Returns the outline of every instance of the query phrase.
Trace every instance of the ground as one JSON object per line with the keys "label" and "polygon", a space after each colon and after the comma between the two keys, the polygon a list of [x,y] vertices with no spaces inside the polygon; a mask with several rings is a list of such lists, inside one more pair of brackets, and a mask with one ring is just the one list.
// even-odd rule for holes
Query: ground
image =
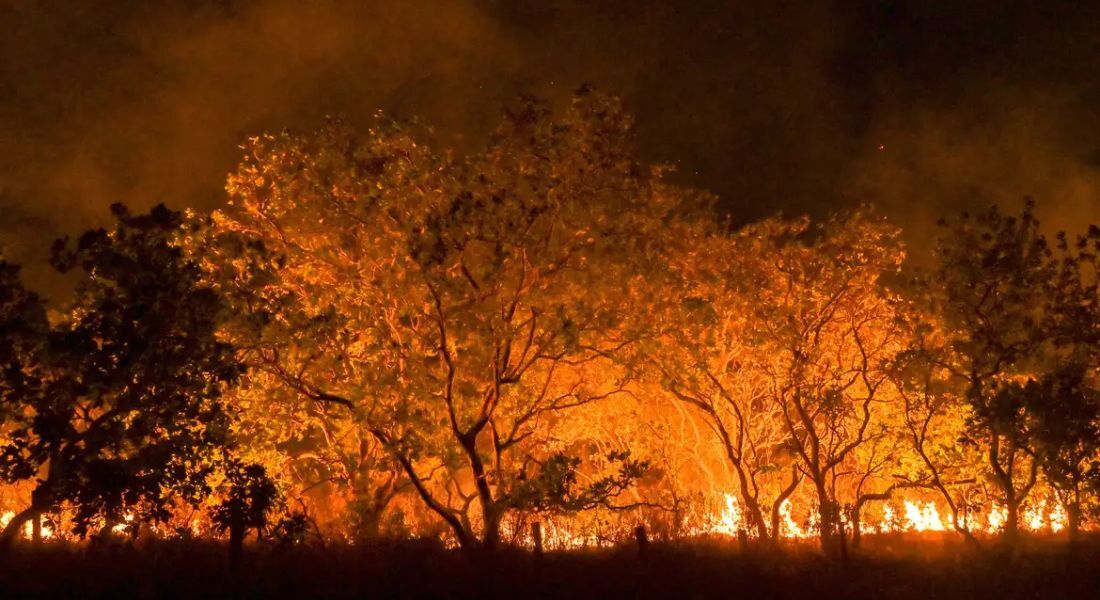
{"label": "ground", "polygon": [[55,545],[16,547],[0,564],[0,594],[4,597],[171,598],[368,598],[781,598],[964,599],[1003,598],[1100,598],[1100,538],[1089,539],[1071,550],[1064,542],[1032,540],[1013,552],[991,544],[976,551],[948,538],[868,539],[868,548],[844,562],[824,559],[808,545],[784,547],[780,550],[742,549],[728,543],[653,544],[641,556],[635,547],[550,554],[539,558],[524,552],[499,552],[490,558],[415,544],[252,549],[238,569],[228,568],[224,546],[213,543],[157,541],[143,544],[100,547]]}

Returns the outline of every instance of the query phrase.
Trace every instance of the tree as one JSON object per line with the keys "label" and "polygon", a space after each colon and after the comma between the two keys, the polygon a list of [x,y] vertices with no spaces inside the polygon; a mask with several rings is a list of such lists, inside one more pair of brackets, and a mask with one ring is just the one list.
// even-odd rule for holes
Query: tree
{"label": "tree", "polygon": [[19,267],[6,262],[0,254],[0,410],[6,411],[0,414],[5,421],[13,416],[13,412],[17,407],[16,398],[35,393],[36,375],[49,327],[44,304],[36,294],[24,288],[19,277]]}
{"label": "tree", "polygon": [[262,465],[245,463],[232,457],[227,457],[225,468],[225,485],[224,496],[220,503],[213,508],[211,516],[215,529],[220,532],[229,531],[229,550],[230,562],[232,566],[238,565],[242,556],[244,539],[250,529],[260,531],[267,525],[269,513],[280,499],[277,488]]}
{"label": "tree", "polygon": [[1037,460],[1048,482],[1066,509],[1070,539],[1075,541],[1080,531],[1083,495],[1100,470],[1100,384],[1097,379],[1100,366],[1100,296],[1098,292],[1100,229],[1094,226],[1071,243],[1064,233],[1058,233],[1052,262],[1053,276],[1047,280],[1043,292],[1043,357],[1036,377],[1028,382],[1022,390],[1027,415],[1024,424],[1034,445]]}
{"label": "tree", "polygon": [[213,453],[227,444],[230,415],[219,400],[224,387],[234,382],[241,371],[232,347],[215,337],[224,304],[215,292],[203,284],[200,266],[184,257],[178,239],[187,233],[182,216],[160,205],[145,215],[133,215],[119,204],[111,207],[118,224],[111,230],[89,230],[72,245],[61,239],[53,246],[53,264],[60,273],[77,272],[77,287],[73,300],[26,361],[34,366],[19,385],[4,388],[3,400],[9,431],[0,454],[0,474],[8,483],[34,479],[31,503],[10,521],[0,537],[9,544],[27,521],[64,505],[73,508],[76,533],[83,534],[99,519],[107,531],[131,511],[142,519],[166,519],[173,499],[197,499],[206,491],[205,476],[214,468]]}
{"label": "tree", "polygon": [[915,475],[909,479],[916,487],[930,488],[940,495],[950,512],[952,528],[972,544],[977,544],[970,518],[975,503],[973,499],[981,471],[980,449],[967,436],[967,423],[971,421],[970,408],[953,374],[938,362],[945,333],[936,316],[918,309],[919,302],[909,302],[904,313],[911,336],[907,348],[899,354],[893,366],[892,377],[903,403],[902,414],[907,451],[900,455],[910,457],[913,464],[907,470]]}
{"label": "tree", "polygon": [[762,374],[765,400],[775,408],[802,471],[816,494],[819,535],[822,548],[829,555],[844,549],[838,484],[857,466],[854,462],[856,450],[885,434],[886,420],[897,401],[889,383],[887,367],[902,347],[903,333],[896,318],[895,301],[882,287],[881,277],[898,271],[903,255],[896,229],[864,213],[854,213],[833,218],[811,231],[805,221],[788,223],[784,228],[753,237],[755,246],[749,254],[758,262],[743,285],[752,292],[745,334],[747,367]]}
{"label": "tree", "polygon": [[734,476],[739,503],[747,513],[746,525],[759,540],[779,538],[779,509],[802,481],[802,472],[794,467],[794,450],[780,416],[780,407],[767,399],[765,374],[751,367],[749,329],[756,288],[746,284],[754,279],[747,271],[764,265],[753,255],[787,227],[778,221],[754,225],[735,235],[727,235],[706,224],[675,227],[665,239],[665,261],[669,271],[665,279],[652,282],[654,294],[645,312],[635,316],[649,323],[654,332],[641,347],[642,359],[671,397],[695,412],[710,430]]}
{"label": "tree", "polygon": [[1020,507],[1038,480],[1039,466],[1030,432],[1026,425],[1029,374],[1046,336],[1043,325],[1045,295],[1053,276],[1051,252],[1034,216],[1034,205],[1029,200],[1020,218],[1004,216],[994,207],[972,218],[965,214],[961,218],[941,222],[943,233],[936,246],[936,266],[924,276],[921,284],[930,313],[943,321],[945,336],[933,359],[938,367],[947,371],[970,410],[967,432],[968,441],[984,449],[989,475],[1007,512],[1004,534],[1008,540],[1017,537]]}
{"label": "tree", "polygon": [[[264,245],[280,258],[275,279],[255,292],[271,305],[296,306],[293,319],[275,310],[271,320],[331,324],[317,338],[300,338],[296,357],[265,350],[255,362],[319,411],[343,409],[395,459],[424,505],[446,523],[461,546],[496,546],[503,515],[522,508],[528,482],[556,452],[553,423],[561,413],[625,392],[627,372],[614,366],[609,356],[633,341],[623,326],[625,288],[639,283],[636,269],[651,242],[645,235],[685,201],[661,180],[661,171],[641,169],[628,153],[629,120],[615,101],[587,90],[580,92],[566,118],[556,121],[542,104],[530,100],[508,114],[484,151],[460,158],[434,154],[401,125],[382,121],[363,138],[336,123],[311,136],[266,136],[252,140],[248,156],[228,184],[234,207],[216,218],[223,229]],[[619,474],[631,474],[635,465],[624,463]],[[293,330],[295,336],[319,330]]]}
{"label": "tree", "polygon": [[[38,392],[38,375],[49,328],[44,303],[37,295],[24,288],[19,277],[19,267],[6,262],[0,254],[0,422],[4,423],[0,431],[0,440],[6,443],[11,432],[10,420],[17,415],[18,408],[15,398],[29,396]],[[37,540],[41,531],[39,518],[33,521],[33,532]]]}

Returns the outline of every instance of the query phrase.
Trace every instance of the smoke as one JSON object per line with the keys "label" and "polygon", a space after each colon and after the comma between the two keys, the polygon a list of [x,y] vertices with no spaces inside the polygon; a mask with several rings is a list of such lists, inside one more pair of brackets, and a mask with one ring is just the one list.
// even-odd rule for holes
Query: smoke
{"label": "smoke", "polygon": [[904,227],[915,253],[926,246],[936,218],[959,209],[1035,196],[1045,222],[1055,228],[1100,220],[1097,196],[1100,129],[1100,38],[1091,30],[1100,19],[1100,6],[980,0],[948,8],[917,0],[850,2],[635,2],[626,0],[517,2],[498,0],[257,0],[169,0],[157,3],[0,0],[0,242],[9,257],[26,265],[31,285],[52,292],[60,289],[41,260],[52,238],[104,222],[110,202],[122,201],[140,209],[159,202],[208,210],[222,203],[224,175],[235,167],[244,138],[264,131],[312,128],[328,113],[365,123],[377,110],[434,124],[439,144],[467,149],[481,142],[503,105],[523,91],[559,102],[584,81],[621,95],[638,120],[638,149],[644,159],[674,164],[678,181],[716,191],[726,212],[739,223],[777,212],[819,215],[860,202],[873,202]]}
{"label": "smoke", "polygon": [[0,239],[13,259],[26,263],[31,284],[48,288],[56,284],[40,264],[52,237],[103,222],[108,204],[119,200],[141,210],[161,201],[176,207],[215,208],[221,201],[225,175],[239,159],[239,145],[247,136],[287,127],[312,128],[327,114],[339,113],[361,121],[380,109],[403,117],[418,115],[454,136],[487,121],[486,109],[503,103],[502,90],[487,85],[502,74],[519,68],[516,50],[484,12],[465,2],[432,3],[268,0],[256,3],[144,3],[136,10],[122,2],[101,4],[116,10],[95,9],[68,2],[13,2],[0,7],[0,22],[5,22],[0,80],[14,82],[0,89],[0,119],[5,136],[0,151]]}
{"label": "smoke", "polygon": [[852,196],[861,201],[875,202],[905,228],[905,236],[918,259],[925,255],[928,242],[934,237],[936,219],[997,204],[1007,211],[1019,211],[1026,196],[1036,199],[1040,219],[1049,231],[1083,232],[1088,223],[1100,221],[1100,172],[1093,140],[1082,137],[1082,122],[1065,116],[1083,114],[1075,99],[1002,90],[989,92],[974,108],[966,110],[922,110],[890,115],[872,128],[867,149],[851,164]]}

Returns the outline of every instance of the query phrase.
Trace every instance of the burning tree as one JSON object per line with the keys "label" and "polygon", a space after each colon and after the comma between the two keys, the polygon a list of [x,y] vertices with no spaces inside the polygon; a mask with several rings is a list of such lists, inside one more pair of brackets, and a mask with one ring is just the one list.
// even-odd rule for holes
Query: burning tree
{"label": "burning tree", "polygon": [[774,406],[802,471],[815,492],[820,542],[827,554],[839,551],[843,536],[838,485],[848,473],[857,450],[885,433],[887,417],[896,406],[896,396],[889,385],[887,365],[901,348],[904,335],[897,322],[893,299],[884,293],[879,279],[899,268],[903,254],[897,240],[898,230],[866,215],[857,213],[829,220],[814,232],[803,222],[795,222],[754,237],[756,247],[751,254],[759,261],[746,285],[754,294],[745,337],[748,349],[747,366],[761,374],[766,402]]}
{"label": "burning tree", "polygon": [[[462,546],[495,546],[504,514],[529,508],[532,482],[561,478],[561,445],[554,437],[554,424],[565,412],[625,392],[629,373],[613,364],[610,357],[635,339],[624,321],[629,295],[621,292],[639,283],[637,268],[651,242],[647,235],[683,201],[660,182],[660,171],[641,169],[629,155],[629,120],[613,100],[584,90],[564,120],[554,121],[545,106],[530,100],[508,115],[485,151],[461,158],[437,155],[417,142],[408,127],[382,121],[363,138],[335,122],[314,136],[265,136],[251,141],[249,155],[228,184],[234,206],[216,219],[222,228],[262,245],[278,257],[277,270],[254,292],[270,307],[293,305],[295,317],[273,309],[266,320],[323,323],[324,327],[287,330],[299,339],[297,357],[261,348],[254,363],[322,412],[338,408],[379,443],[397,463],[425,506],[444,521]],[[605,503],[637,477],[640,464],[620,454],[613,472],[585,487],[570,486],[558,499],[564,506],[576,506],[582,497]]]}
{"label": "burning tree", "polygon": [[761,266],[754,254],[759,251],[760,241],[772,234],[770,226],[752,227],[734,237],[705,226],[672,230],[665,243],[666,259],[669,269],[667,281],[654,282],[666,292],[650,301],[654,309],[641,316],[655,331],[644,346],[642,359],[653,371],[652,375],[674,399],[693,410],[710,429],[735,477],[738,500],[747,516],[745,525],[758,539],[774,539],[780,535],[780,508],[802,480],[802,473],[794,464],[794,451],[780,416],[780,407],[769,400],[764,374],[752,366],[749,322],[755,291],[748,270]]}
{"label": "burning tree", "polygon": [[906,439],[906,452],[900,454],[911,462],[908,472],[913,474],[910,480],[914,485],[934,490],[943,500],[951,513],[951,527],[971,543],[976,543],[971,516],[979,489],[982,459],[979,448],[967,441],[967,425],[971,411],[949,369],[936,360],[942,347],[944,333],[941,321],[909,303],[903,313],[910,336],[908,347],[898,357],[893,366],[894,384],[902,400],[903,435]]}

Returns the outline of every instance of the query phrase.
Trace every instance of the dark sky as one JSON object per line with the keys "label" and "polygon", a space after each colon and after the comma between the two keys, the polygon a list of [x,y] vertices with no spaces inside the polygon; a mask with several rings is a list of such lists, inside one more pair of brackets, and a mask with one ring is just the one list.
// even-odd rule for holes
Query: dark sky
{"label": "dark sky", "polygon": [[53,237],[105,221],[108,204],[118,200],[143,208],[162,200],[175,207],[213,208],[222,202],[224,175],[235,166],[244,137],[267,130],[313,128],[328,113],[362,123],[379,108],[400,117],[419,116],[438,127],[440,143],[469,147],[481,139],[504,103],[525,91],[560,100],[583,81],[622,95],[639,120],[639,150],[646,159],[678,164],[680,181],[713,190],[737,221],[779,212],[820,214],[859,202],[873,202],[898,221],[919,250],[939,214],[996,200],[1012,205],[1033,194],[1049,224],[1074,227],[1100,217],[1100,2],[930,1],[863,2],[539,0],[346,0],[178,0],[146,1],[0,0],[0,242],[11,258],[27,264],[32,285],[51,286],[39,262]]}

